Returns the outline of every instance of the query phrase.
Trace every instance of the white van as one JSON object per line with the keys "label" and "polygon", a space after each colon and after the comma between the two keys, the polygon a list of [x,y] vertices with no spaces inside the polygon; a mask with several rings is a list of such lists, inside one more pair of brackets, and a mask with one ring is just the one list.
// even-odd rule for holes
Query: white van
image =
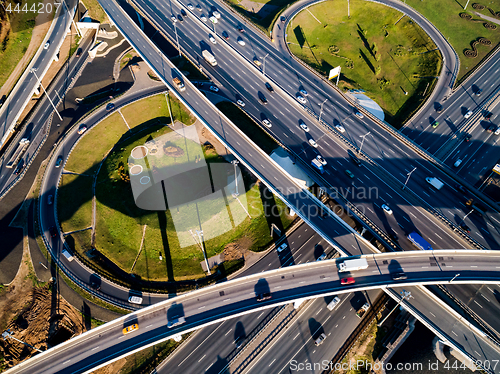
{"label": "white van", "polygon": [[131,303],[138,304],[142,304],[143,299],[141,298],[143,297],[135,296],[130,296],[128,299],[129,302]]}
{"label": "white van", "polygon": [[184,317],[179,317],[170,321],[168,321],[167,327],[170,328],[180,325],[186,322]]}
{"label": "white van", "polygon": [[327,305],[328,310],[332,311],[332,310],[336,308],[340,302],[340,298],[337,296],[335,296],[331,302]]}
{"label": "white van", "polygon": [[461,164],[463,160],[459,159],[458,158],[454,164],[454,167],[459,167]]}

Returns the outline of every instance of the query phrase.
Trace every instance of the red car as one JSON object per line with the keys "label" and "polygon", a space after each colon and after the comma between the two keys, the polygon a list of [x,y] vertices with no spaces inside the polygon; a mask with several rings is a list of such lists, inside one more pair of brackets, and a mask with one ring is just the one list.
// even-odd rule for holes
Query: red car
{"label": "red car", "polygon": [[355,283],[355,279],[351,277],[347,278],[345,278],[341,279],[341,283],[342,285],[346,285]]}

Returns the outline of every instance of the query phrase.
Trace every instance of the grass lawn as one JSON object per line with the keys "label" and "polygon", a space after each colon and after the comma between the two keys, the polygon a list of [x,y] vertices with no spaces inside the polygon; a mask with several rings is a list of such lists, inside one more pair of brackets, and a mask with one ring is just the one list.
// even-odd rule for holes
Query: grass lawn
{"label": "grass lawn", "polygon": [[386,120],[398,129],[404,120],[418,107],[423,99],[422,94],[428,84],[432,85],[435,80],[421,77],[437,76],[441,67],[441,59],[439,51],[432,51],[437,47],[420,27],[406,17],[394,25],[403,14],[388,7],[374,3],[358,0],[352,0],[350,8],[351,19],[347,18],[347,7],[345,1],[333,0],[313,6],[298,14],[289,25],[287,33],[290,51],[327,77],[331,68],[340,65],[342,69],[339,87],[346,89],[362,89],[381,106],[386,115]]}
{"label": "grass lawn", "polygon": [[92,19],[101,22],[99,23],[103,23],[108,20],[108,17],[99,3],[98,0],[83,0],[85,5],[86,6],[89,13],[89,15]]}
{"label": "grass lawn", "polygon": [[[470,2],[467,8],[467,12],[471,15],[473,20],[482,20],[483,22],[473,22],[462,18],[458,15],[464,12],[463,7],[467,1],[465,0],[440,0],[439,2],[415,0],[407,0],[406,4],[414,8],[435,25],[449,42],[458,54],[461,64],[458,78],[459,80],[479,63],[500,41],[500,25],[494,30],[489,30],[482,25],[485,21],[471,12],[476,11],[486,16],[493,17],[491,13],[486,9],[480,10],[474,9],[472,6],[475,2]],[[471,49],[471,43],[480,37],[487,38],[492,42],[491,47],[480,45],[476,47],[478,53],[476,58],[467,58],[464,54],[464,50]],[[500,12],[500,0],[476,1],[476,3],[492,8],[496,12]]]}
{"label": "grass lawn", "polygon": [[[118,146],[108,155],[97,177],[96,194],[96,249],[129,274],[137,257],[144,229],[146,224],[143,246],[132,273],[145,280],[174,281],[204,277],[200,264],[204,256],[194,241],[187,246],[182,246],[179,240],[180,235],[191,238],[174,225],[174,219],[183,223],[192,220],[188,210],[179,212],[142,210],[136,206],[130,183],[121,176],[127,175],[129,158],[132,149],[158,137],[174,135],[169,128],[163,125],[168,114],[164,95],[158,95],[127,106],[121,111],[133,130],[131,136],[118,113],[111,116],[85,135],[72,154],[65,169],[94,175],[103,155],[120,139]],[[220,213],[207,216],[200,214],[204,230],[222,234],[214,238],[206,238],[205,245],[209,257],[222,252],[228,243],[246,240],[251,250],[262,250],[271,240],[268,219],[265,215],[260,191],[262,187],[244,172],[243,178],[248,191],[239,197],[242,202],[247,204],[252,219],[247,217],[236,200],[229,196],[227,205],[224,199],[209,201],[213,208],[219,209]],[[91,177],[64,175],[58,198],[59,216],[64,232],[85,228],[91,224]],[[176,163],[182,163],[187,155],[204,157],[213,175],[216,164],[227,164],[211,146],[200,147],[193,142],[182,140],[186,154],[176,157]],[[68,236],[68,243],[81,254],[88,249],[90,241],[90,230]],[[288,217],[285,205],[276,199],[273,203],[281,214],[277,216],[278,224],[285,228],[293,221],[293,217]],[[192,123],[193,119],[175,99],[171,98],[172,111],[175,119],[185,118],[187,123]],[[224,231],[218,217],[230,216],[229,227]],[[172,140],[170,146],[180,147],[182,143]],[[196,185],[199,173],[189,184]],[[119,166],[124,165],[125,174],[120,174]],[[154,159],[149,155],[148,160]]]}
{"label": "grass lawn", "polygon": [[[26,52],[31,39],[33,29],[35,25],[35,20],[37,13],[26,11],[7,13],[10,21],[10,30],[7,36],[2,40],[0,40],[0,87],[4,84],[18,63]],[[28,11],[33,5],[38,9],[38,1],[33,0],[29,0],[19,5],[21,10],[26,3]],[[14,10],[16,3],[11,3],[12,10]],[[2,26],[7,24],[3,21]],[[9,4],[5,2],[5,7]]]}
{"label": "grass lawn", "polygon": [[239,107],[232,103],[228,102],[220,102],[215,106],[220,110],[241,130],[266,153],[270,155],[274,149],[278,148],[278,144],[259,126],[244,112]]}

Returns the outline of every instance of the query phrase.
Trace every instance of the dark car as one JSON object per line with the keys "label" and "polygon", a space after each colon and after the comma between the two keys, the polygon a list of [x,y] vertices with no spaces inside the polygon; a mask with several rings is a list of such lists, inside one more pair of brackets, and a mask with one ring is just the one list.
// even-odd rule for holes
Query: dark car
{"label": "dark car", "polygon": [[441,113],[443,109],[442,105],[438,103],[435,105],[435,109],[437,113]]}
{"label": "dark car", "polygon": [[269,82],[267,82],[266,81],[265,86],[269,92],[274,93],[274,89],[273,88]]}
{"label": "dark car", "polygon": [[478,88],[475,92],[476,97],[477,96],[480,96],[482,92],[482,91],[483,90]]}
{"label": "dark car", "polygon": [[91,282],[90,285],[90,287],[98,291],[99,291],[101,287],[100,284],[99,284],[96,282]]}
{"label": "dark car", "polygon": [[471,134],[466,134],[465,138],[463,139],[467,142],[469,142],[471,140],[472,136]]}
{"label": "dark car", "polygon": [[181,14],[183,17],[187,17],[187,14],[185,10],[183,9],[181,9]]}
{"label": "dark car", "polygon": [[491,133],[495,132],[497,128],[496,125],[490,125],[487,129],[487,131]]}
{"label": "dark car", "polygon": [[465,231],[465,232],[470,233],[471,230],[470,229],[466,224],[462,222],[460,225],[460,228]]}
{"label": "dark car", "polygon": [[360,161],[358,157],[357,159],[357,156],[352,152],[354,151],[348,150],[348,154],[349,156],[356,165],[360,167],[362,165],[361,160]]}
{"label": "dark car", "polygon": [[487,112],[486,114],[485,112],[485,118],[486,120],[490,120],[492,116],[492,113],[491,112]]}
{"label": "dark car", "polygon": [[50,232],[51,237],[56,237],[57,235],[57,230],[55,226],[51,226],[49,229],[49,234]]}
{"label": "dark car", "polygon": [[263,293],[258,295],[257,297],[257,301],[263,301],[271,299],[272,297],[270,292],[266,292],[268,293]]}
{"label": "dark car", "polygon": [[267,103],[268,105],[268,101],[267,99],[263,94],[259,93],[259,99],[261,102],[261,103],[266,105]]}
{"label": "dark car", "polygon": [[392,273],[391,276],[393,280],[406,280],[407,278],[406,274],[403,272],[395,272],[397,273]]}
{"label": "dark car", "polygon": [[106,110],[108,111],[112,111],[110,110],[114,109],[115,105],[113,103],[109,103],[108,105],[107,103]]}
{"label": "dark car", "polygon": [[455,187],[461,192],[465,194],[467,193],[467,189],[461,185],[457,184]]}
{"label": "dark car", "polygon": [[183,22],[184,19],[183,18],[180,14],[178,15],[177,16],[178,20],[181,22]]}
{"label": "dark car", "polygon": [[281,23],[284,23],[286,21],[286,17],[284,16],[282,16],[280,17]]}
{"label": "dark car", "polygon": [[24,168],[24,159],[21,159],[21,160],[18,164],[15,170],[15,175],[19,175]]}
{"label": "dark car", "polygon": [[225,30],[224,32],[223,30],[222,35],[226,40],[229,40],[230,39],[229,35]]}
{"label": "dark car", "polygon": [[241,33],[245,32],[245,31],[242,25],[238,25],[237,27],[238,29]]}
{"label": "dark car", "polygon": [[76,56],[77,58],[81,56],[82,50],[83,49],[79,48],[77,50]]}
{"label": "dark car", "polygon": [[55,166],[57,168],[59,168],[61,165],[63,160],[63,156],[61,155],[59,156],[58,157],[56,161]]}

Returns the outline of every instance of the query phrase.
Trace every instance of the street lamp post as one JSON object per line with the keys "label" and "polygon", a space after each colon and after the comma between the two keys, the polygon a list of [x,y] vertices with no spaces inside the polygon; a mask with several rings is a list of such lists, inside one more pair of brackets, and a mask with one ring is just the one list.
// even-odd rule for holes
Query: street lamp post
{"label": "street lamp post", "polygon": [[370,131],[368,132],[364,135],[360,136],[362,138],[362,142],[358,151],[360,154],[361,152],[364,141],[367,135],[368,136],[370,133]]}
{"label": "street lamp post", "polygon": [[[470,209],[472,210],[466,214],[462,219],[459,224],[459,226],[463,223],[466,218],[474,211],[474,209]],[[454,231],[456,231],[456,228],[454,228]]]}
{"label": "street lamp post", "polygon": [[467,2],[464,8],[465,11],[467,7],[470,1],[471,0],[467,0]]}
{"label": "street lamp post", "polygon": [[180,44],[179,41],[178,34],[176,26],[176,22],[173,22],[176,38],[178,50],[179,52],[179,57],[183,56],[181,54]]}
{"label": "street lamp post", "polygon": [[326,98],[322,103],[318,104],[320,107],[319,123],[320,121],[321,123],[321,118],[323,110],[323,106],[324,104],[328,99]]}
{"label": "street lamp post", "polygon": [[[77,33],[80,37],[82,36],[79,30],[76,25],[75,20],[74,22],[74,17],[72,17],[72,22],[75,29]],[[66,5],[66,0],[62,0],[63,4],[64,4],[69,15],[70,15],[70,11],[67,4]]]}
{"label": "street lamp post", "polygon": [[395,307],[389,313],[381,322],[376,325],[380,327],[392,313],[392,312],[397,309],[403,300],[408,299],[413,298],[413,297],[409,291],[404,290],[401,292],[400,293],[402,297]]}
{"label": "street lamp post", "polygon": [[207,257],[204,243],[203,236],[203,230],[196,230],[196,232],[199,238],[201,244],[205,262],[207,268],[207,272],[210,276],[211,273]]}
{"label": "street lamp post", "polygon": [[266,59],[269,55],[269,53],[267,53],[266,56],[263,57],[263,75],[265,75],[265,65]]}
{"label": "street lamp post", "polygon": [[407,175],[407,178],[402,188],[403,190],[405,189],[408,182],[412,173],[416,170],[417,167],[414,167],[414,169],[410,171]]}
{"label": "street lamp post", "polygon": [[173,128],[174,124],[174,119],[172,115],[171,109],[169,103],[169,91],[167,90],[165,94],[166,99],[169,112],[171,123]]}
{"label": "street lamp post", "polygon": [[452,281],[455,280],[459,275],[460,277],[460,273],[458,273],[448,282],[450,283],[454,282]]}
{"label": "street lamp post", "polygon": [[42,88],[42,89],[45,93],[49,101],[53,107],[61,122],[63,120],[56,108],[50,97],[43,86],[42,83],[39,78],[36,74],[36,68],[32,68],[29,72],[33,73],[36,78],[38,83]]}
{"label": "street lamp post", "polygon": [[13,339],[41,353],[43,352],[41,350],[36,348],[31,345],[20,340],[16,338],[10,334],[10,330],[3,332],[2,335],[1,335],[4,340],[10,339],[8,338]]}
{"label": "street lamp post", "polygon": [[236,198],[238,195],[239,197],[238,186],[237,169],[237,164],[240,162],[236,159],[231,162],[234,166],[235,180],[235,193],[231,195]]}

